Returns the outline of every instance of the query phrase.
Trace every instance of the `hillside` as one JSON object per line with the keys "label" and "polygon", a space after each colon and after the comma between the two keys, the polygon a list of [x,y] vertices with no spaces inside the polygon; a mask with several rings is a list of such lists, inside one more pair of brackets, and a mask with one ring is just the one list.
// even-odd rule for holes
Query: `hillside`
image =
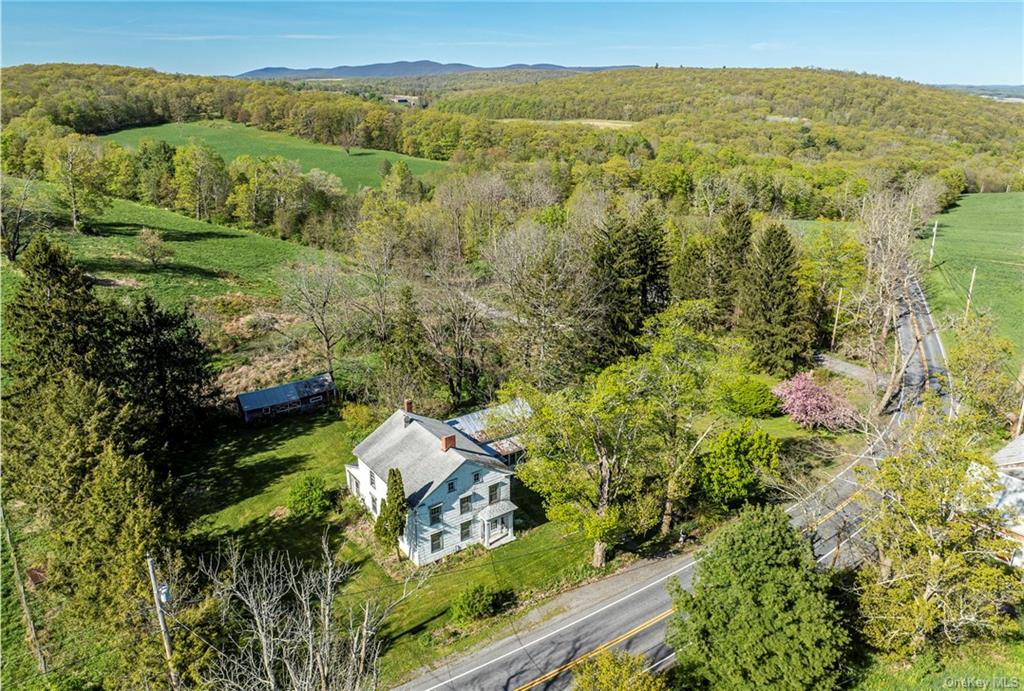
{"label": "hillside", "polygon": [[959,142],[1010,148],[1020,141],[1024,125],[1024,108],[956,92],[888,78],[846,72],[811,69],[747,69],[648,68],[610,71],[539,83],[447,95],[435,104],[443,111],[482,115],[494,118],[643,120],[659,116],[682,115],[723,119],[751,119],[788,120],[882,129],[944,143]]}
{"label": "hillside", "polygon": [[281,156],[287,160],[296,160],[305,171],[317,168],[336,175],[349,191],[355,192],[361,187],[378,187],[381,181],[380,166],[382,161],[405,162],[415,176],[442,170],[446,167],[446,163],[407,156],[392,152],[358,148],[352,148],[348,154],[342,148],[309,141],[285,134],[265,131],[221,120],[208,120],[186,123],[173,123],[152,127],[134,128],[107,135],[102,138],[133,148],[144,139],[163,140],[175,146],[186,145],[192,138],[207,143],[228,162],[244,154],[256,156]]}
{"label": "hillside", "polygon": [[494,72],[506,70],[530,70],[564,72],[585,72],[618,69],[611,66],[586,67],[582,66],[565,66],[553,64],[514,64],[498,67],[480,67],[463,63],[441,63],[429,60],[401,61],[352,66],[344,65],[326,68],[306,68],[266,67],[245,72],[238,77],[249,79],[314,79],[350,77],[408,77],[451,74],[470,72]]}

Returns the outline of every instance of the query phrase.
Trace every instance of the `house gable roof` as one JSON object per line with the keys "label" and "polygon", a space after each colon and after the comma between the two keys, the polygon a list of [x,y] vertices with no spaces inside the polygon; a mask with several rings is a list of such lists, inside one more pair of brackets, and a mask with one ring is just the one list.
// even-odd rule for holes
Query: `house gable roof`
{"label": "house gable roof", "polygon": [[[508,474],[511,470],[491,452],[463,433],[439,420],[398,410],[353,449],[353,453],[378,476],[386,480],[389,470],[396,467],[401,473],[407,500],[410,506],[416,506],[463,464],[469,463]],[[455,436],[455,447],[442,452],[441,439],[450,435]]]}

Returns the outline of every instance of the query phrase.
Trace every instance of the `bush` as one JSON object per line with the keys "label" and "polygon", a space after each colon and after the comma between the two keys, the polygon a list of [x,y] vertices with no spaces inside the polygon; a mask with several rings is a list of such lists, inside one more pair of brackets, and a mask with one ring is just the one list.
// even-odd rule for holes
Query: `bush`
{"label": "bush", "polygon": [[328,512],[331,507],[331,498],[323,478],[315,475],[304,475],[292,487],[289,494],[288,506],[293,515],[315,517],[320,516]]}
{"label": "bush", "polygon": [[481,584],[473,586],[457,595],[453,600],[450,611],[453,622],[460,624],[467,624],[494,615],[511,604],[514,599],[514,593],[509,590],[496,590]]}
{"label": "bush", "polygon": [[729,381],[724,385],[722,393],[723,403],[727,410],[741,416],[756,418],[766,418],[771,417],[778,413],[778,400],[767,385],[760,381],[748,376],[740,376]]}
{"label": "bush", "polygon": [[814,381],[812,372],[807,371],[799,374],[775,387],[772,392],[782,400],[781,409],[800,425],[807,428],[822,428],[834,431],[856,427],[858,420],[858,414],[846,401]]}

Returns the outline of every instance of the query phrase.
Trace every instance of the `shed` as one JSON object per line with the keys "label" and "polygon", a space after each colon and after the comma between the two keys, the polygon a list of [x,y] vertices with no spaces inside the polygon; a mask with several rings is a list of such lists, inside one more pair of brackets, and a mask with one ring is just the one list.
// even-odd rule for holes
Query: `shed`
{"label": "shed", "polygon": [[246,423],[256,419],[297,411],[304,411],[319,407],[335,394],[336,388],[330,373],[322,373],[312,377],[265,389],[239,394],[236,399],[240,414]]}

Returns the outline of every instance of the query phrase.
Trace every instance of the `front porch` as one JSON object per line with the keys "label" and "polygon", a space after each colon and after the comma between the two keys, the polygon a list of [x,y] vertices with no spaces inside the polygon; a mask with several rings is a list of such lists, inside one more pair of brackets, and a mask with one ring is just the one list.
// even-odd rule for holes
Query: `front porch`
{"label": "front porch", "polygon": [[514,512],[518,507],[509,500],[501,500],[488,505],[480,510],[477,516],[481,523],[481,542],[488,549],[494,548],[515,540],[514,527]]}

